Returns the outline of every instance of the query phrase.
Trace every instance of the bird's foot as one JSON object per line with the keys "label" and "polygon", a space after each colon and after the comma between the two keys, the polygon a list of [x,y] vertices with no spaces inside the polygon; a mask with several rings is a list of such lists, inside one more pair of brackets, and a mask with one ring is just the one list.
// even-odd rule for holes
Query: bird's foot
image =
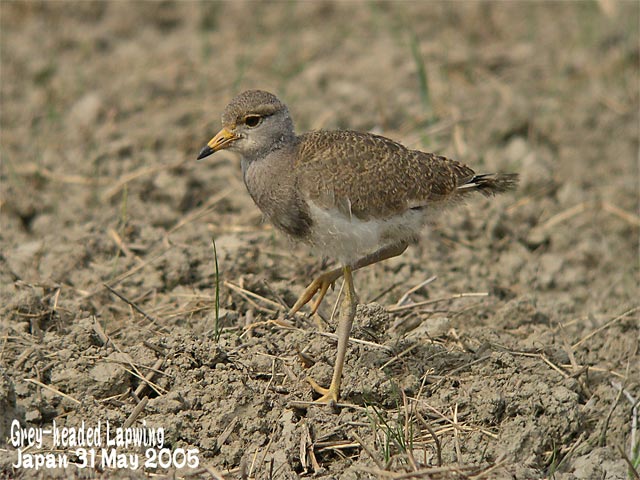
{"label": "bird's foot", "polygon": [[290,311],[290,314],[294,314],[300,310],[305,305],[318,293],[318,297],[313,305],[311,313],[314,314],[318,309],[330,286],[333,287],[334,282],[343,274],[342,269],[336,269],[324,273],[317,277],[304,291]]}
{"label": "bird's foot", "polygon": [[340,385],[332,383],[328,389],[320,386],[317,382],[310,377],[307,377],[307,380],[310,384],[313,389],[322,396],[313,402],[319,404],[324,404],[333,405],[337,404],[339,396]]}

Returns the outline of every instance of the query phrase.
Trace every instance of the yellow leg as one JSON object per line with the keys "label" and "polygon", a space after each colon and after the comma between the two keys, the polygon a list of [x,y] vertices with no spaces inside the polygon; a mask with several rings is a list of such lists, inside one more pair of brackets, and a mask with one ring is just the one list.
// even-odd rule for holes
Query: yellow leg
{"label": "yellow leg", "polygon": [[306,289],[289,312],[293,314],[297,312],[306,304],[310,301],[317,292],[320,292],[313,306],[311,313],[314,314],[318,309],[320,304],[328,290],[339,277],[343,275],[342,269],[339,268],[322,274],[313,281]]}
{"label": "yellow leg", "polygon": [[313,389],[323,395],[315,403],[324,403],[337,402],[339,398],[342,373],[347,350],[349,337],[356,312],[357,301],[353,284],[352,271],[352,267],[348,266],[343,266],[343,273],[345,280],[344,296],[340,308],[340,314],[337,332],[338,340],[337,352],[331,384],[328,389],[321,387],[312,379],[307,377]]}
{"label": "yellow leg", "polygon": [[[306,289],[297,301],[290,311],[290,315],[296,313],[306,304],[319,292],[318,297],[313,305],[311,313],[315,313],[318,309],[329,288],[339,277],[343,275],[343,269],[339,268],[322,274],[313,281]],[[371,254],[361,258],[352,265],[351,270],[356,270],[364,267],[402,254],[408,246],[407,242],[384,247]]]}

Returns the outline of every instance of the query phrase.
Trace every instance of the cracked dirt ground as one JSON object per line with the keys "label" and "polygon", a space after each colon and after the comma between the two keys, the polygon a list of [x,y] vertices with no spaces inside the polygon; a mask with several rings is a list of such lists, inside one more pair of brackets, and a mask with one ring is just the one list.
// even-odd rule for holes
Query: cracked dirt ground
{"label": "cracked dirt ground", "polygon": [[[0,2],[1,181],[0,276],[0,475],[9,478],[140,478],[168,473],[178,478],[401,478],[491,478],[632,479],[629,464],[638,463],[638,434],[632,437],[633,402],[640,399],[638,280],[638,57],[638,2],[574,2],[570,3],[412,3]],[[225,152],[195,163],[199,149],[219,127],[219,115],[230,98],[247,87],[272,90],[288,104],[299,129],[348,128],[382,133],[411,147],[446,154],[483,171],[516,171],[522,175],[519,191],[488,201],[482,198],[446,216],[403,256],[354,274],[360,302],[344,374],[342,407],[338,413],[306,404],[313,398],[305,376],[328,382],[335,352],[331,311],[339,290],[331,293],[316,319],[283,314],[322,266],[303,246],[293,245],[264,223],[242,184],[238,159]],[[6,441],[12,418],[26,427],[77,426],[83,422],[163,426],[169,448],[198,448],[200,465],[197,469],[63,469],[40,471],[12,468],[17,451]],[[216,314],[215,261],[211,240],[216,243],[220,305]]]}

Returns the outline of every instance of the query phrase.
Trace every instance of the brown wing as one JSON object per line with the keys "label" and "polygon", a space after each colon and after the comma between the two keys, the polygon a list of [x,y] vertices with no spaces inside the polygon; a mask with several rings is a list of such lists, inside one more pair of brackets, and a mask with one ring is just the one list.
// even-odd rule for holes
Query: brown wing
{"label": "brown wing", "polygon": [[315,203],[325,208],[335,208],[364,220],[374,217],[385,218],[412,208],[425,206],[432,202],[444,201],[456,192],[457,187],[473,177],[474,171],[462,164],[444,157],[408,149],[396,142],[378,135],[349,131],[316,131],[301,135],[295,168],[301,190]]}

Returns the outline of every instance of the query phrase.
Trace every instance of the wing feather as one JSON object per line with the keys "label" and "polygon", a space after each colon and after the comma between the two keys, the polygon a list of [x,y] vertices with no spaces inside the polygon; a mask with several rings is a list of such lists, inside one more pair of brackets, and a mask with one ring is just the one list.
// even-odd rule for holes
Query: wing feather
{"label": "wing feather", "polygon": [[317,205],[327,209],[335,208],[348,215],[353,215],[364,220],[372,218],[386,218],[413,208],[425,207],[432,203],[445,201],[457,193],[457,188],[473,178],[475,172],[466,165],[438,155],[408,149],[400,144],[382,136],[352,131],[314,131],[301,136],[298,146],[297,162],[294,166],[300,187],[307,197]]}

